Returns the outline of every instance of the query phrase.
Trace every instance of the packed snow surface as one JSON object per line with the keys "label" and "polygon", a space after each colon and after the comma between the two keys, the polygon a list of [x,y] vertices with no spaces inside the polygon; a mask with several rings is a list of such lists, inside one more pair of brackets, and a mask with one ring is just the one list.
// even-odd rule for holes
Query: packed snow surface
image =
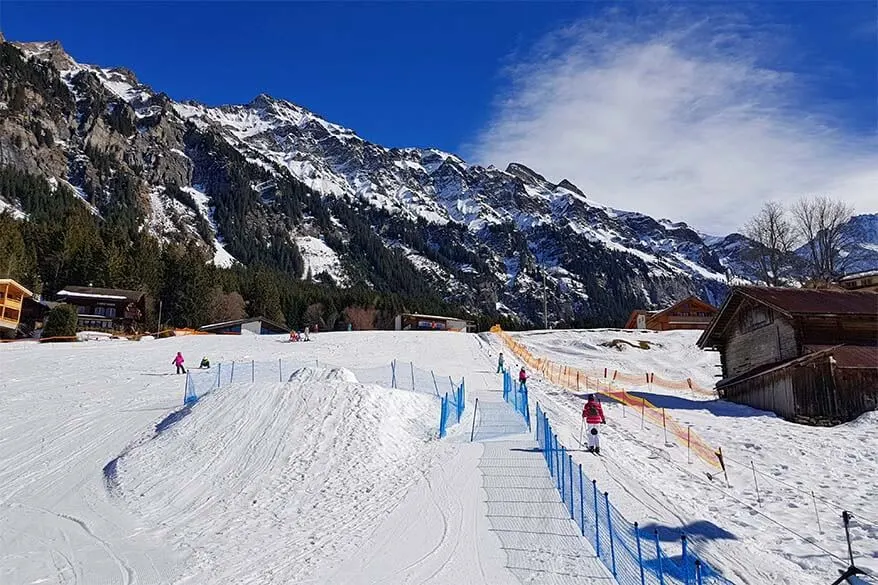
{"label": "packed snow surface", "polygon": [[[590,584],[613,582],[566,514],[520,417],[502,402],[495,359],[502,348],[511,367],[517,365],[496,336],[438,332],[314,333],[310,343],[289,343],[277,336],[195,336],[143,341],[106,340],[67,344],[0,344],[0,583],[163,584],[367,584],[390,583]],[[846,565],[840,509],[850,509],[855,517],[851,532],[859,566],[878,570],[877,414],[831,429],[793,425],[768,414],[693,393],[655,388],[633,388],[726,453],[731,489],[717,471],[696,459],[688,464],[685,446],[666,444],[659,429],[642,425],[636,412],[607,403],[601,458],[573,450],[573,456],[629,520],[660,529],[670,554],[682,528],[699,554],[736,584],[826,584]],[[590,371],[652,372],[667,379],[690,377],[706,386],[713,380],[717,356],[694,348],[696,334],[595,330],[527,333],[516,336],[536,353]],[[363,382],[356,374],[391,363],[415,365],[456,380],[466,376],[468,403],[463,421],[444,440],[437,440],[438,398]],[[182,409],[185,376],[174,375],[170,361],[179,350],[193,366],[207,355],[216,369],[221,362],[254,367],[257,375],[207,393],[192,408]],[[549,384],[534,373],[529,383],[531,398],[547,412],[564,445],[576,445],[583,397]],[[281,375],[259,375],[261,367],[274,368],[282,360]],[[757,499],[750,460],[758,474],[760,503]],[[479,414],[473,427],[473,399],[479,397]]]}
{"label": "packed snow surface", "polygon": [[[642,423],[639,411],[613,402],[605,403],[608,423],[603,431],[602,458],[581,457],[585,472],[604,487],[630,521],[685,530],[699,552],[735,583],[825,584],[837,578],[836,570],[847,567],[847,552],[841,518],[842,509],[854,513],[851,534],[859,565],[878,574],[878,412],[867,413],[855,421],[832,428],[812,427],[788,422],[769,413],[686,390],[671,390],[646,383],[638,385],[617,384],[617,388],[631,390],[697,433],[714,448],[722,448],[731,487],[727,487],[721,471],[687,455],[687,445],[665,440],[662,428]],[[601,377],[606,367],[610,378],[615,370],[629,374],[650,374],[670,380],[692,380],[710,389],[719,373],[719,353],[700,351],[695,344],[701,331],[656,332],[606,329],[571,331],[536,331],[511,335],[536,355]],[[531,398],[541,402],[564,444],[575,445],[579,435],[582,401],[587,391],[584,383],[579,395],[538,379],[529,383]],[[497,339],[497,350],[505,349]]]}

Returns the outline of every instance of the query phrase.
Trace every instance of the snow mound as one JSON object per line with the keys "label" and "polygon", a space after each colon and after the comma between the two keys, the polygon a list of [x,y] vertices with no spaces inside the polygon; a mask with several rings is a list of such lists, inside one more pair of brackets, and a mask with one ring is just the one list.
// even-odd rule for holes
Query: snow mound
{"label": "snow mound", "polygon": [[[434,441],[438,412],[436,399],[420,394],[356,383],[354,373],[343,368],[302,368],[295,371],[288,382],[271,386],[247,385],[225,389],[208,396],[155,437],[129,452],[116,463],[116,494],[150,525],[166,527],[168,541],[193,552],[185,564],[186,576],[213,574],[212,583],[293,583],[326,572],[352,552],[400,501],[408,488],[422,476],[443,444]],[[217,573],[217,558],[224,559]]]}

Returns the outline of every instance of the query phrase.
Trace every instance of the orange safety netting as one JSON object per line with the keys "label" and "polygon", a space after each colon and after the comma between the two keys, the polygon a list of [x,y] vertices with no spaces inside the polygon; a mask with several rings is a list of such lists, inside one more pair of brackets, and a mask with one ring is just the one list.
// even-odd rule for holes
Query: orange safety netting
{"label": "orange safety netting", "polygon": [[[589,375],[576,368],[556,363],[544,358],[534,356],[524,345],[516,341],[496,324],[490,331],[498,335],[514,354],[533,370],[541,372],[549,381],[571,391],[602,394],[638,411],[643,419],[663,428],[680,444],[688,449],[706,463],[717,468],[721,468],[721,463],[715,450],[687,426],[682,425],[666,413],[646,400],[619,389],[616,385],[621,382],[648,383],[656,383],[654,374],[646,373],[639,376],[613,371],[609,378],[610,371],[604,369],[604,377]],[[665,386],[680,389],[694,389],[689,380],[685,382],[673,382],[674,386]]]}

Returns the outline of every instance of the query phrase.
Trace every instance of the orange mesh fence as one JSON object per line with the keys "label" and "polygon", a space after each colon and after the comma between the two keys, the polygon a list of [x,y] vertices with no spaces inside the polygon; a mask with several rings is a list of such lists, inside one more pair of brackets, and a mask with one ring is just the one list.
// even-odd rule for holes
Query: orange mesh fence
{"label": "orange mesh fence", "polygon": [[[619,383],[654,384],[656,378],[653,373],[645,373],[638,376],[604,369],[603,376],[591,376],[576,368],[555,363],[545,358],[535,356],[525,346],[514,339],[496,324],[490,331],[498,335],[507,347],[532,370],[539,372],[552,383],[572,391],[603,394],[638,412],[644,420],[663,428],[675,441],[688,449],[706,463],[717,468],[722,467],[716,451],[690,428],[679,423],[664,411],[643,398],[638,397],[616,387]],[[689,380],[682,382],[673,382],[673,388],[682,389],[694,389]]]}

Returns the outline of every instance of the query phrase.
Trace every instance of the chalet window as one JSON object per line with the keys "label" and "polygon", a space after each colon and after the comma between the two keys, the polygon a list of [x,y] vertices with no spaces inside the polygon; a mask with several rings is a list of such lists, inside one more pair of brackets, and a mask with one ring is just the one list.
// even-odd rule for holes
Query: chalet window
{"label": "chalet window", "polygon": [[114,318],[116,314],[116,310],[114,306],[100,306],[100,305],[95,308],[95,312],[94,314],[107,317]]}
{"label": "chalet window", "polygon": [[76,306],[76,308],[77,314],[90,314],[89,309],[89,307],[81,305]]}
{"label": "chalet window", "polygon": [[746,311],[742,317],[741,322],[741,329],[745,332],[755,330],[771,323],[772,321],[772,314],[767,308],[758,306]]}

